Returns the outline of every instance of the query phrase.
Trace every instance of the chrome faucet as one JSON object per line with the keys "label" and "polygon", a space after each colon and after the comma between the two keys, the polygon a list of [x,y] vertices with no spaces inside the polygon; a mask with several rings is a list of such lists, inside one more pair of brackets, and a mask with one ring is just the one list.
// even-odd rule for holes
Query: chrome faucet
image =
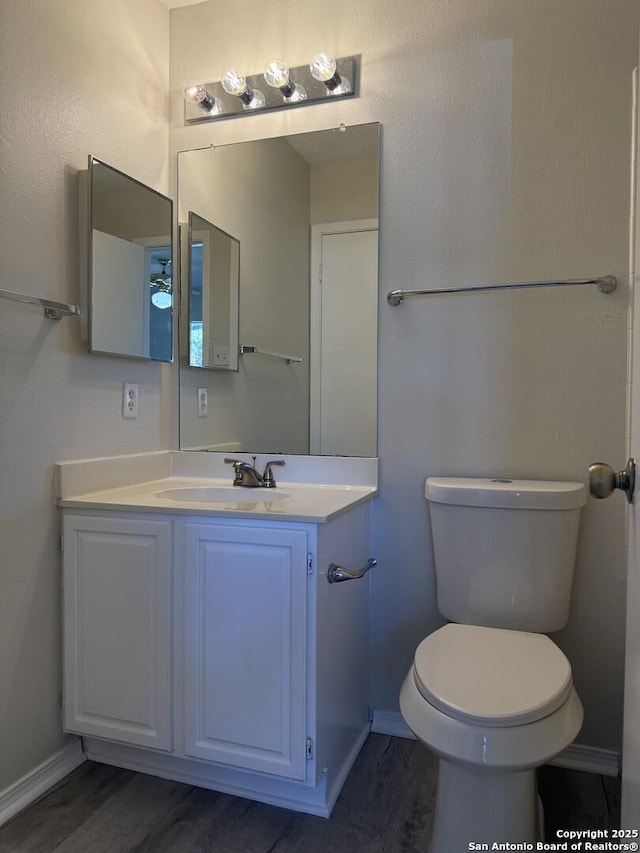
{"label": "chrome faucet", "polygon": [[252,488],[260,487],[267,488],[274,488],[277,484],[272,472],[272,466],[283,466],[286,464],[285,460],[271,460],[267,462],[262,476],[255,467],[256,456],[252,456],[253,461],[253,465],[241,460],[230,458],[225,458],[224,463],[233,465],[235,473],[233,485],[238,486]]}

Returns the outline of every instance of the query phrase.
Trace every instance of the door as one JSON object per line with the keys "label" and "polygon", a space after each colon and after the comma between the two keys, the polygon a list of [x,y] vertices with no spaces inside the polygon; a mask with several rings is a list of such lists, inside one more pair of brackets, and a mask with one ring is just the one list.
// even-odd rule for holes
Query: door
{"label": "door", "polygon": [[355,456],[376,456],[377,358],[377,307],[378,227],[377,220],[350,221],[312,226],[311,281],[310,397],[310,450],[311,454]]}
{"label": "door", "polygon": [[139,357],[148,357],[148,306],[149,290],[145,278],[145,251],[143,246],[95,229],[92,233],[93,270],[91,285],[91,308],[92,312],[91,347],[95,351],[127,354]]}
{"label": "door", "polygon": [[185,753],[192,757],[304,781],[306,774],[306,638],[307,536],[305,531],[208,523],[185,524]]}
{"label": "door", "polygon": [[[640,825],[640,511],[637,491],[629,513],[629,529],[627,579],[627,612],[625,670],[625,685],[622,763],[622,827],[637,830]],[[631,318],[632,340],[630,372],[631,381],[630,404],[630,456],[640,459],[640,300],[637,296],[632,302]],[[635,248],[635,270],[640,269],[640,230],[636,217]],[[640,191],[640,182],[636,172],[635,191],[637,208]],[[631,278],[631,287],[636,288],[637,276]],[[633,118],[637,125],[638,120],[637,111]],[[637,90],[637,68],[635,74]]]}
{"label": "door", "polygon": [[66,731],[109,739],[117,742],[164,750],[171,749],[170,718],[171,649],[171,522],[66,515],[64,521],[64,724]]}

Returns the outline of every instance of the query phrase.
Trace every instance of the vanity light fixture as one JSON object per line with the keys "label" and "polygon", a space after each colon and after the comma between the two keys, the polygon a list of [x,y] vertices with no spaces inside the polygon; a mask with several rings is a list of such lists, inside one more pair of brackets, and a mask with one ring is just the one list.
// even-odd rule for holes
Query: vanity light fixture
{"label": "vanity light fixture", "polygon": [[185,124],[189,124],[262,112],[266,110],[304,106],[355,95],[356,57],[351,56],[334,59],[329,53],[321,52],[314,56],[310,64],[289,68],[283,60],[275,58],[266,63],[262,74],[244,77],[233,68],[226,70],[219,82],[200,82],[184,87],[185,105]]}
{"label": "vanity light fixture", "polygon": [[285,102],[298,102],[307,99],[307,91],[300,85],[291,81],[289,69],[282,59],[272,59],[265,65],[264,72],[264,77],[268,85],[279,90],[284,98]]}

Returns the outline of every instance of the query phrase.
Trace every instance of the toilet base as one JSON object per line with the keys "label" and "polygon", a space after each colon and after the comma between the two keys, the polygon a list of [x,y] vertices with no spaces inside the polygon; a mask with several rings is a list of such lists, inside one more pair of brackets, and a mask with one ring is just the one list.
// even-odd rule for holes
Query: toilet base
{"label": "toilet base", "polygon": [[542,820],[537,793],[535,769],[513,771],[495,770],[449,761],[441,756],[439,760],[437,790],[432,833],[427,853],[449,853],[469,850],[471,842],[535,842],[540,839]]}

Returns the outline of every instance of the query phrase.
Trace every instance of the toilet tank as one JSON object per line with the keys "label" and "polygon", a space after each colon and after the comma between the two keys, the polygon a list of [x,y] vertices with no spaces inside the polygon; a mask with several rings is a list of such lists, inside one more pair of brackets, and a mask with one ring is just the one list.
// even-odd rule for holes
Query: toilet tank
{"label": "toilet tank", "polygon": [[581,508],[586,503],[586,486],[577,482],[431,477],[426,480],[425,492],[429,505],[435,562],[438,610],[448,621],[543,633],[559,630],[568,620]]}

